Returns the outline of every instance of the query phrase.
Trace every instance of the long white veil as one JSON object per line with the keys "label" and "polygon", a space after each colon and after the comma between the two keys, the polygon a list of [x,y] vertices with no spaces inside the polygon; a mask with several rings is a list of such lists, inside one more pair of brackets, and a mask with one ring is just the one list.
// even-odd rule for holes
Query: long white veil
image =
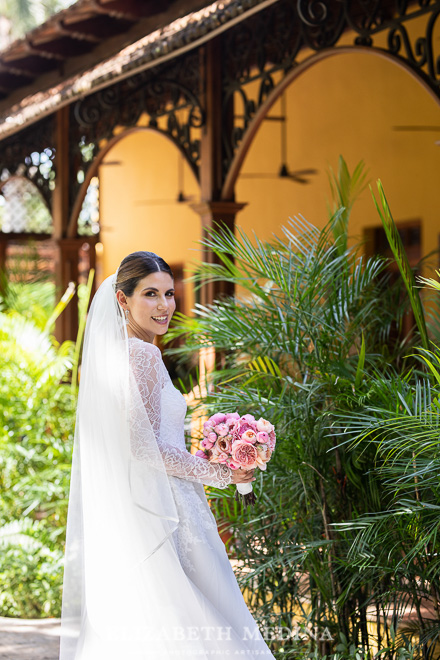
{"label": "long white veil", "polygon": [[[181,563],[179,542],[173,533],[180,523],[182,536],[193,510],[182,505],[179,493],[186,488],[184,480],[172,482],[165,469],[158,443],[163,447],[162,438],[156,438],[130,362],[129,342],[123,317],[114,293],[115,275],[104,280],[93,299],[86,327],[73,453],[65,557],[60,649],[60,660],[170,660],[176,657],[206,660],[214,655],[222,658],[252,653],[273,657],[259,632],[255,630],[250,638],[242,632],[255,628],[255,623],[244,602],[220,538],[214,533],[206,547],[197,542],[197,570],[189,577]],[[197,484],[199,506],[209,508],[201,484]]]}
{"label": "long white veil", "polygon": [[[127,330],[114,290],[116,276],[112,275],[103,282],[93,299],[87,321],[82,362],[72,464],[65,556],[60,649],[60,660],[72,660],[90,656],[81,654],[86,635],[90,638],[100,640],[97,649],[103,650],[102,640],[124,639],[134,645],[137,631],[145,628],[146,599],[164,587],[158,581],[156,552],[177,527],[179,520],[170,485],[149,419],[130,369]],[[130,425],[134,419],[142,423],[144,442],[143,460],[136,460],[130,452]],[[159,610],[151,613],[151,604],[148,610],[149,624],[157,625],[165,614]],[[102,657],[112,658],[110,647]],[[102,655],[95,653],[94,660],[100,660]]]}

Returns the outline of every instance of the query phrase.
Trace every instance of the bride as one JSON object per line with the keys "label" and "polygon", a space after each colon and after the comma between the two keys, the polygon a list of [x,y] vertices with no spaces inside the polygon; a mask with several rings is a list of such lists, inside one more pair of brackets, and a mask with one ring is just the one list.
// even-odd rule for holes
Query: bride
{"label": "bride", "polygon": [[227,465],[210,463],[186,451],[184,437],[185,399],[171,381],[153,338],[166,332],[175,309],[173,273],[164,260],[152,252],[134,252],[122,261],[116,273],[105,280],[93,299],[87,321],[82,363],[72,464],[65,556],[60,649],[60,660],[144,660],[180,658],[199,659],[240,656],[273,658],[242,596],[205,495],[203,484],[225,489],[229,484],[254,480],[253,471],[231,470]]}

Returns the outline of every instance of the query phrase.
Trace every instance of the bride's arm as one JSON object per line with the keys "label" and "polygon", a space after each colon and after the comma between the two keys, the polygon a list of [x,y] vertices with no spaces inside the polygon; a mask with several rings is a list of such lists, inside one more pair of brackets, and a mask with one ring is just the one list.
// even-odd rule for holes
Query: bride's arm
{"label": "bride's arm", "polygon": [[[232,471],[227,465],[209,463],[209,461],[194,455],[184,449],[169,445],[160,438],[161,408],[161,392],[165,367],[162,362],[160,350],[155,345],[136,341],[130,343],[130,356],[133,373],[146,410],[155,435],[165,469],[169,475],[219,488],[226,488],[232,481]],[[131,440],[136,444],[142,445],[142,436]]]}

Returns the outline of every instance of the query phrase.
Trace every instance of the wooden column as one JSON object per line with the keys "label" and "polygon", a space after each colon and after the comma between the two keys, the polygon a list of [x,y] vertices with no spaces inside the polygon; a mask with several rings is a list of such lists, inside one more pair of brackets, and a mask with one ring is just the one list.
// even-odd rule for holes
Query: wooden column
{"label": "wooden column", "polygon": [[[202,226],[202,239],[207,235],[207,230],[211,228],[219,229],[218,225],[223,226],[234,232],[236,214],[247,204],[221,200],[219,201],[210,201],[191,204],[191,208],[200,215]],[[229,296],[234,294],[234,285],[229,282],[221,281],[206,283],[201,291],[201,304],[209,304],[215,299],[225,295]],[[221,263],[217,256],[203,246],[202,255],[203,262],[214,263]]]}
{"label": "wooden column", "polygon": [[[223,169],[222,129],[233,120],[233,110],[232,101],[229,107],[224,107],[222,92],[222,64],[221,37],[209,41],[201,52],[201,70],[204,83],[204,104],[206,115],[205,125],[202,130],[200,175],[201,203],[191,205],[192,209],[200,215],[202,226],[202,238],[206,235],[207,230],[214,227],[217,223],[234,231],[235,225],[235,216],[246,204],[235,203],[235,199],[225,200],[220,199],[223,180]],[[216,298],[224,294],[232,295],[234,291],[233,285],[225,282],[216,282],[205,285],[201,292],[201,298],[202,304],[209,304]],[[203,250],[203,261],[215,263],[217,258],[208,250]]]}
{"label": "wooden column", "polygon": [[[63,295],[70,282],[78,283],[79,250],[84,240],[80,238],[66,239],[67,233],[69,213],[69,106],[58,109],[56,116],[55,141],[56,149],[55,163],[56,171],[55,187],[52,199],[53,229],[53,237],[57,245],[55,275],[57,298]],[[78,323],[78,299],[76,293],[63,313],[58,317],[55,328],[55,335],[59,341],[76,338]]]}

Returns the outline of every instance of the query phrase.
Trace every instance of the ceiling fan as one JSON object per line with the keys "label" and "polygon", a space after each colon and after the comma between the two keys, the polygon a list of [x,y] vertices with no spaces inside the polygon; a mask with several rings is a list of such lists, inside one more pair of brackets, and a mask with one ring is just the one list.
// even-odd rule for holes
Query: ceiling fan
{"label": "ceiling fan", "polygon": [[[440,133],[440,125],[426,125],[420,124],[422,125],[396,125],[391,128],[395,131],[406,132],[431,132]],[[440,146],[440,140],[436,140],[434,143],[435,145]]]}
{"label": "ceiling fan", "polygon": [[182,154],[180,154],[178,160],[178,193],[176,197],[172,199],[156,199],[138,200],[133,203],[137,206],[144,205],[152,206],[153,205],[161,205],[180,204],[189,202],[195,199],[195,195],[186,195],[184,191],[184,158]]}
{"label": "ceiling fan", "polygon": [[281,94],[281,116],[267,115],[264,120],[273,121],[280,121],[281,155],[281,165],[277,174],[265,173],[243,173],[238,176],[241,178],[276,178],[287,179],[302,184],[307,184],[311,182],[307,177],[318,173],[318,170],[312,168],[297,170],[290,170],[287,164],[287,124],[286,103],[285,94]]}

